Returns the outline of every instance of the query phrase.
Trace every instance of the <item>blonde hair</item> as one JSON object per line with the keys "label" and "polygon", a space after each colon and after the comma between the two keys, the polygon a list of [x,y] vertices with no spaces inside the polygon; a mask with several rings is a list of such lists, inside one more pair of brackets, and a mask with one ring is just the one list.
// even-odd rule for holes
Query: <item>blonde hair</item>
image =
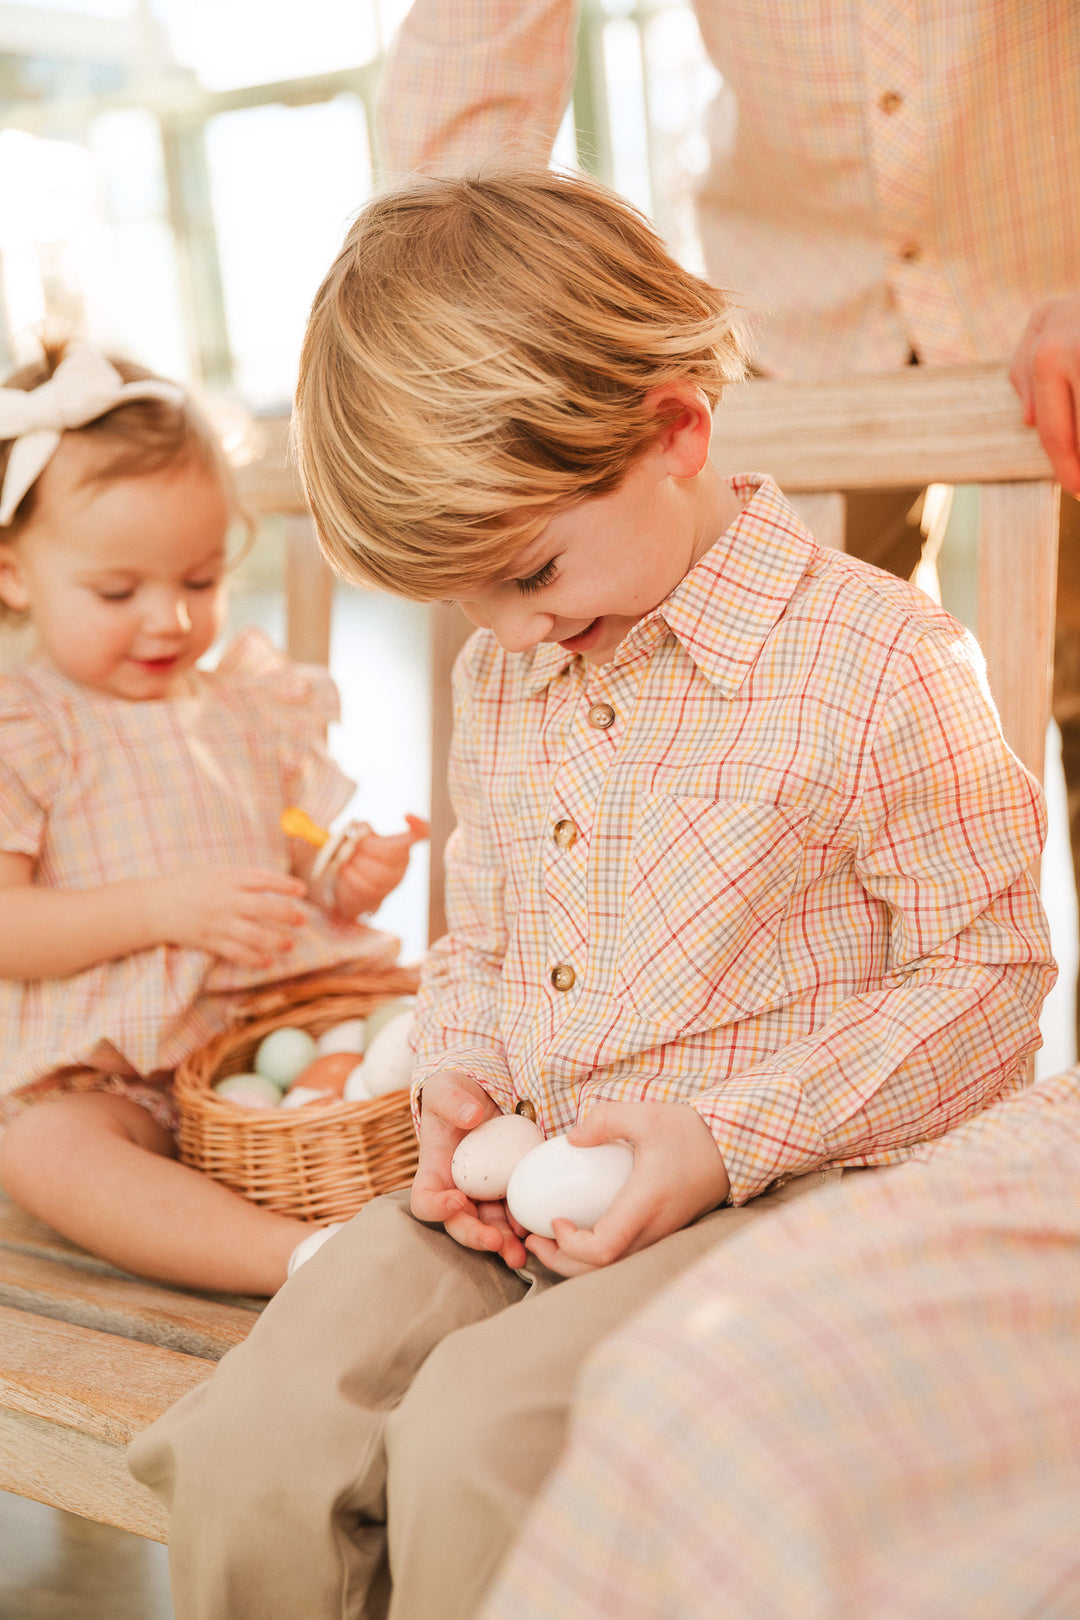
{"label": "blonde hair", "polygon": [[[233,473],[214,429],[186,392],[179,404],[161,398],[131,399],[81,427],[64,430],[98,446],[101,453],[85,481],[96,483],[157,472],[169,466],[195,461],[220,480],[234,512],[243,520],[250,544],[252,523],[238,501]],[[43,342],[41,359],[23,366],[2,381],[5,388],[31,391],[50,380],[71,346],[66,340]],[[13,544],[32,519],[37,502],[38,482],[34,482],[20,501],[9,524],[0,533],[0,542]],[[111,354],[107,357],[124,382],[162,380],[156,373],[132,361]],[[0,482],[2,486],[14,440],[0,440]],[[24,614],[0,602],[0,622],[24,620]]]}
{"label": "blonde hair", "polygon": [[649,391],[677,381],[699,385],[714,406],[726,384],[744,376],[746,361],[729,296],[677,265],[640,213],[586,176],[538,172],[418,180],[378,196],[358,217],[315,299],[302,351],[294,433],[302,477],[324,551],[340,574],[421,599],[460,595],[494,577],[557,508],[616,489],[634,460],[670,421],[645,402]]}

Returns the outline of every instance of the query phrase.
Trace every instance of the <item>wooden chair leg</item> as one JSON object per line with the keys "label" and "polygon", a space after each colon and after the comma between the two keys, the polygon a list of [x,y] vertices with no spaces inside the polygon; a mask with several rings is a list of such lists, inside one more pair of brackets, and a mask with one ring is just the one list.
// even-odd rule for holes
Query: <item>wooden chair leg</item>
{"label": "wooden chair leg", "polygon": [[791,506],[821,544],[839,550],[844,550],[846,545],[846,501],[842,492],[799,492],[786,494]]}
{"label": "wooden chair leg", "polygon": [[305,513],[285,518],[286,529],[285,588],[287,611],[287,648],[290,656],[301,662],[329,664],[329,656],[334,576],[322,557],[315,535],[313,521]]}
{"label": "wooden chair leg", "polygon": [[446,932],[444,881],[444,848],[455,823],[447,783],[452,721],[452,671],[457,655],[474,628],[459,607],[433,604],[431,613],[432,744],[429,918],[429,944]]}
{"label": "wooden chair leg", "polygon": [[1041,782],[1043,776],[1047,719],[1051,697],[1060,491],[1053,482],[1032,482],[983,485],[980,492],[978,634],[987,662],[989,685],[999,709],[1004,735],[1015,753]]}

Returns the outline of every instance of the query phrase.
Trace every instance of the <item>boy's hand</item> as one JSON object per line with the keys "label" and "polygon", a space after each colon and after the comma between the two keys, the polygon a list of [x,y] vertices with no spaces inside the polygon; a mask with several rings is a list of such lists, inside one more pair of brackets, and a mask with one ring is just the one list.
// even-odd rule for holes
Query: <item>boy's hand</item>
{"label": "boy's hand", "polygon": [[429,823],[418,816],[406,815],[408,831],[393,836],[384,836],[371,833],[360,841],[349,860],[338,872],[335,889],[335,910],[341,915],[351,919],[361,914],[375,911],[384,899],[401,881],[405,874],[412,845],[430,835]]}
{"label": "boy's hand", "polygon": [[711,1132],[696,1111],[684,1103],[608,1103],[596,1105],[585,1120],[568,1134],[573,1146],[588,1147],[615,1140],[627,1141],[634,1151],[634,1167],[610,1208],[592,1230],[576,1228],[569,1220],[554,1220],[555,1240],[530,1233],[524,1244],[549,1269],[565,1277],[579,1276],[641,1249],[682,1228],[723,1201],[730,1191],[728,1174]]}
{"label": "boy's hand", "polygon": [[269,869],[223,866],[188,870],[146,882],[149,932],[157,942],[204,950],[242,967],[267,968],[293,948],[293,935],[308,919],[296,900],[306,892],[306,885],[295,877]]}
{"label": "boy's hand", "polygon": [[460,1071],[446,1070],[435,1075],[423,1086],[419,1141],[419,1163],[412,1187],[410,1210],[420,1221],[442,1223],[449,1235],[464,1247],[500,1255],[511,1268],[523,1266],[528,1256],[521,1240],[525,1230],[510,1219],[504,1200],[476,1203],[453,1184],[450,1165],[456,1146],[469,1131],[501,1112],[479,1083]]}

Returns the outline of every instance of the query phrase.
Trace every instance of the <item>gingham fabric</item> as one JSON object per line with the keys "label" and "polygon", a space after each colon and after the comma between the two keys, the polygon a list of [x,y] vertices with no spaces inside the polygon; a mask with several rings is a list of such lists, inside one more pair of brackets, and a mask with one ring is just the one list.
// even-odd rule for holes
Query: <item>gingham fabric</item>
{"label": "gingham fabric", "polygon": [[1077,1620],[1080,1596],[1080,1071],[1073,1069],[983,1113],[915,1163],[883,1175],[846,1178],[836,1189],[800,1199],[712,1251],[600,1350],[582,1376],[568,1448],[477,1620]]}
{"label": "gingham fabric", "polygon": [[[808,4],[806,0],[695,0],[704,45],[725,82],[709,116],[712,165],[700,186],[700,229],[709,275],[734,290],[755,318],[757,365],[767,372],[803,378],[891,369],[915,352],[924,363],[948,365],[1006,359],[1039,299],[1075,292],[1080,282],[1080,11],[1075,1],[886,0]],[[380,94],[381,153],[390,172],[455,171],[509,157],[545,163],[570,89],[576,8],[572,0],[415,0],[387,67]]]}
{"label": "gingham fabric", "polygon": [[[337,692],[325,670],[292,663],[254,628],[233,640],[214,672],[190,671],[183,695],[165,701],[129,702],[79,687],[38,658],[0,677],[0,848],[34,857],[36,883],[55,889],[80,889],[226,863],[289,871],[288,843],[277,822],[283,809],[295,803],[324,825],[347,804],[354,786],[325,754],[324,725],[338,714]],[[303,901],[309,920],[281,967],[263,970],[239,968],[198,950],[162,945],[60,980],[0,981],[0,1093],[10,1093],[59,1068],[78,1064],[141,1076],[170,1068],[228,1023],[237,989],[352,960],[386,960],[398,943],[387,934],[334,921]]]}
{"label": "gingham fabric", "polygon": [[546,1132],[562,1132],[599,1099],[691,1102],[713,1132],[740,1203],[781,1175],[834,1163],[891,1163],[1023,1082],[1024,1059],[1037,1045],[1040,1004],[1054,977],[1045,918],[1028,869],[1043,840],[1041,792],[1003,743],[972,637],[914,587],[816,543],[769,479],[733,479],[744,512],[661,606],[634,626],[611,662],[595,668],[550,643],[523,655],[502,652],[490,632],[477,632],[458,661],[451,785],[459,824],[447,848],[449,934],[430,953],[418,1017],[417,1089],[436,1068],[455,1066],[475,1075],[505,1110],[529,1098]]}

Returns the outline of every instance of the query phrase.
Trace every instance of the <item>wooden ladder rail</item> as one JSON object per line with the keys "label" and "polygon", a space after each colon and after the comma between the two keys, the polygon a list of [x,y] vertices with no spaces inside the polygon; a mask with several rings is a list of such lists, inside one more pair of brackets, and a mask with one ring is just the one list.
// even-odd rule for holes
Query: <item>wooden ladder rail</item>
{"label": "wooden ladder rail", "polygon": [[713,458],[722,471],[768,470],[824,544],[843,546],[843,489],[910,487],[935,483],[980,485],[977,629],[1005,738],[1023,763],[1041,780],[1051,699],[1058,526],[1060,492],[1036,431],[1024,425],[1020,404],[1003,367],[983,366],[954,369],[907,367],[898,372],[811,384],[761,379],[733,390],[716,413]]}

